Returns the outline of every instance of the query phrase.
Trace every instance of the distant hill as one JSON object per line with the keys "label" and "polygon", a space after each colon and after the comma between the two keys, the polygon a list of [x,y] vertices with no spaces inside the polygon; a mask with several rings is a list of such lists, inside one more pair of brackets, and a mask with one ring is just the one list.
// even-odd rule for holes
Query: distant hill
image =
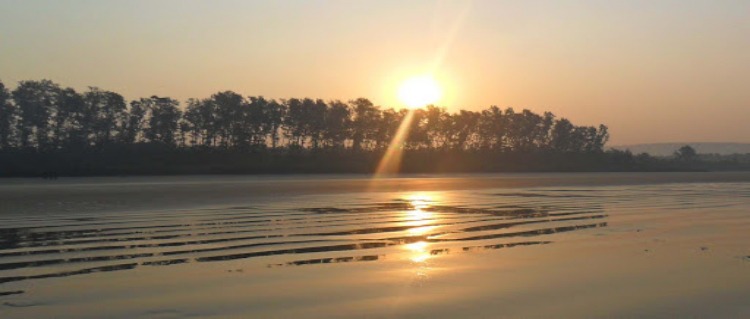
{"label": "distant hill", "polygon": [[723,143],[719,142],[711,143],[695,143],[686,142],[682,143],[664,143],[642,144],[624,145],[612,146],[612,148],[623,150],[630,150],[633,154],[646,153],[655,156],[665,156],[672,155],[676,150],[685,145],[689,145],[695,149],[700,154],[715,153],[723,155],[736,154],[745,154],[750,153],[750,143]]}

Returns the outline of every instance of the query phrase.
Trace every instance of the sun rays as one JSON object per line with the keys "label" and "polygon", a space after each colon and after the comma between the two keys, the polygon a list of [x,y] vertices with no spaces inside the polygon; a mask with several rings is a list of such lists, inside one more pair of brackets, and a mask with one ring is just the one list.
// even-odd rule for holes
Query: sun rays
{"label": "sun rays", "polygon": [[430,76],[418,76],[405,80],[398,91],[399,98],[408,109],[399,126],[394,136],[388,146],[375,171],[376,177],[386,174],[394,174],[399,172],[400,166],[414,116],[415,110],[437,102],[442,97],[442,91],[440,86],[436,80]]}
{"label": "sun rays", "polygon": [[399,171],[404,149],[409,133],[409,129],[414,116],[414,110],[412,109],[407,112],[399,126],[397,131],[387,148],[376,169],[375,174],[375,178],[386,174],[393,174]]}

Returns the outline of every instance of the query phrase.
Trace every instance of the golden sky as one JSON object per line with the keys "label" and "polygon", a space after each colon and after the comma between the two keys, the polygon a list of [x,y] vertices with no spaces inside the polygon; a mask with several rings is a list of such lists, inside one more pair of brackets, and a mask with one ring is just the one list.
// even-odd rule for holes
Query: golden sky
{"label": "golden sky", "polygon": [[451,110],[465,109],[478,110],[494,105],[553,112],[581,124],[607,123],[613,136],[611,144],[683,141],[717,141],[750,142],[750,1],[500,1],[394,1],[286,1],[96,0],[82,1],[0,0],[0,79],[13,88],[18,80],[46,78],[82,90],[91,85],[118,92],[130,99],[157,94],[177,98],[206,97],[218,91],[230,89],[246,95],[263,95],[271,98],[310,97],[346,100],[364,96],[383,106],[401,107],[397,96],[399,83],[412,76],[432,73],[444,90],[439,104]]}

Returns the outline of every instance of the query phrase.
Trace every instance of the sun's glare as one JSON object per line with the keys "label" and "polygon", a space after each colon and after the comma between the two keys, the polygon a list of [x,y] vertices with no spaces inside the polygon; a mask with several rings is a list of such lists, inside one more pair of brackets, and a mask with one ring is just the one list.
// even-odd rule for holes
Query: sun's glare
{"label": "sun's glare", "polygon": [[440,99],[442,94],[440,86],[434,78],[430,76],[418,76],[406,80],[401,85],[398,92],[399,99],[409,108],[419,108],[435,103]]}
{"label": "sun's glare", "polygon": [[432,194],[426,193],[418,192],[420,193],[413,193],[403,198],[406,200],[416,209],[423,209],[429,207],[431,203],[432,203],[436,200]]}
{"label": "sun's glare", "polygon": [[427,251],[429,244],[425,242],[421,241],[419,242],[412,243],[405,245],[406,250],[410,251],[409,259],[416,263],[422,263],[431,257],[430,252]]}

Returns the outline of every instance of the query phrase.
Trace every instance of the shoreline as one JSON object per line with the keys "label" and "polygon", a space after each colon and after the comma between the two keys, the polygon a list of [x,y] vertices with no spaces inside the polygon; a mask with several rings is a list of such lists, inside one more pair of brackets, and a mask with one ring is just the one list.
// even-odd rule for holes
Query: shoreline
{"label": "shoreline", "polygon": [[484,189],[531,188],[559,186],[565,187],[648,185],[684,183],[750,183],[750,172],[730,172],[684,173],[673,172],[669,173],[516,173],[464,175],[416,175],[373,179],[369,176],[359,175],[331,176],[287,175],[282,178],[274,176],[233,176],[219,175],[205,176],[131,177],[127,178],[111,177],[93,177],[65,178],[57,180],[27,179],[0,179],[0,200],[4,205],[0,209],[0,214],[9,215],[32,214],[42,212],[61,214],[68,212],[136,211],[160,209],[177,209],[266,202],[309,195],[336,194],[442,191]]}

